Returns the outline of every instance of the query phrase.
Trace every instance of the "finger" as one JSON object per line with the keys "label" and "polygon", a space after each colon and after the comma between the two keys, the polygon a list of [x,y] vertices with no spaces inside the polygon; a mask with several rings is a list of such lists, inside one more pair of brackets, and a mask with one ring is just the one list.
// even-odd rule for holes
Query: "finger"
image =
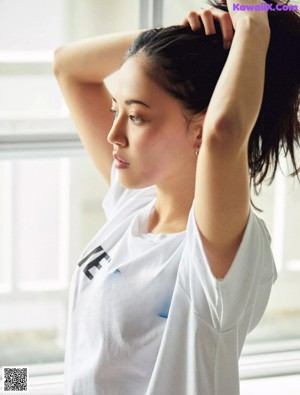
{"label": "finger", "polygon": [[213,15],[214,20],[218,21],[220,25],[221,30],[223,39],[223,45],[225,49],[229,49],[231,43],[233,39],[233,26],[231,18],[229,13],[215,8],[214,9],[210,9]]}
{"label": "finger", "polygon": [[218,19],[219,21],[222,34],[223,38],[223,44],[225,49],[229,49],[231,43],[233,39],[233,27],[231,18],[229,14],[230,13],[223,13]]}
{"label": "finger", "polygon": [[214,24],[213,16],[210,10],[204,9],[199,12],[199,14],[201,18],[201,20],[204,26],[205,32],[206,35],[215,34],[216,34],[216,32]]}
{"label": "finger", "polygon": [[187,17],[186,19],[185,17],[181,23],[181,25],[187,25],[188,23]]}
{"label": "finger", "polygon": [[198,13],[194,11],[190,11],[186,18],[187,20],[187,21],[191,27],[191,28],[193,31],[197,31],[201,29],[201,24]]}

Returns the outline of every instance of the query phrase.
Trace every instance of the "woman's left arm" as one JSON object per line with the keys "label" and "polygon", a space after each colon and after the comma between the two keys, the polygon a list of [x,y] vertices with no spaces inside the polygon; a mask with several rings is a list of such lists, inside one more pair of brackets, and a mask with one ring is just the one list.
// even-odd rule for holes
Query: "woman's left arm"
{"label": "woman's left arm", "polygon": [[[256,15],[252,12],[236,15],[230,14],[235,32],[228,58],[215,88],[207,110],[202,129],[202,141],[197,165],[195,199],[195,214],[202,241],[212,272],[216,278],[223,278],[229,270],[241,242],[249,214],[250,189],[249,184],[248,153],[248,143],[250,135],[258,117],[262,101],[264,84],[265,64],[270,37],[267,12],[256,10],[256,14],[262,12],[266,15]],[[228,10],[231,5],[228,0]]]}

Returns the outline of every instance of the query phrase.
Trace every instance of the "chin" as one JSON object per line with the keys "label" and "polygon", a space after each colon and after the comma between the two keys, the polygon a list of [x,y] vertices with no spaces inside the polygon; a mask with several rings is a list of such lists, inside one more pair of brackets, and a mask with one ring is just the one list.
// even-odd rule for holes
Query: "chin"
{"label": "chin", "polygon": [[119,181],[122,187],[129,189],[140,189],[155,185],[154,184],[154,183],[146,180],[141,177],[129,177],[119,171]]}

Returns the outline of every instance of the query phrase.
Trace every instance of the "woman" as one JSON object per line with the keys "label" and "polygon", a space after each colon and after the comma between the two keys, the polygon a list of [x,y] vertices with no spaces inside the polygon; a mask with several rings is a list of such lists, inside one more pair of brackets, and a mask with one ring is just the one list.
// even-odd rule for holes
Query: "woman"
{"label": "woman", "polygon": [[[227,0],[228,13],[224,4],[190,13],[180,26],[99,37],[67,45],[56,51],[54,71],[84,144],[99,170],[111,186],[103,204],[108,221],[83,252],[74,278],[66,359],[66,394],[111,395],[200,395],[239,394],[238,361],[247,333],[255,327],[264,312],[276,274],[268,232],[264,224],[250,208],[250,180],[259,186],[272,163],[276,169],[280,145],[291,155],[295,170],[294,144],[299,142],[299,123],[297,119],[299,80],[297,59],[291,48],[299,38],[299,18],[292,12],[270,15],[265,11],[233,11],[233,1]],[[274,60],[279,42],[272,44],[269,18],[287,46],[283,57],[290,71],[296,70],[293,80],[281,70],[282,81],[278,81],[279,91],[274,87],[279,56]],[[118,74],[115,91],[111,94],[105,86],[104,79],[117,70]],[[252,0],[251,4],[261,4],[261,0]]]}

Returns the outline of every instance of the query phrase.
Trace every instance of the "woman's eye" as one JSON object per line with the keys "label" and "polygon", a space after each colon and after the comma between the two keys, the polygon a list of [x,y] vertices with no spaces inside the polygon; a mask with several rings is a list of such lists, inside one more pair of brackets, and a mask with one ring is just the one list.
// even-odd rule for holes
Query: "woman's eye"
{"label": "woman's eye", "polygon": [[141,116],[137,116],[131,115],[129,117],[131,121],[135,124],[139,124],[143,123],[143,118]]}
{"label": "woman's eye", "polygon": [[[137,115],[129,115],[128,117],[131,121],[132,123],[136,124],[140,124],[144,121],[142,117]],[[114,119],[117,119],[119,115],[119,113],[116,109],[112,108],[110,108],[110,112],[113,113],[114,117]]]}
{"label": "woman's eye", "polygon": [[119,112],[114,109],[112,108],[111,107],[110,112],[113,113],[115,120],[117,118],[119,113],[117,113]]}

